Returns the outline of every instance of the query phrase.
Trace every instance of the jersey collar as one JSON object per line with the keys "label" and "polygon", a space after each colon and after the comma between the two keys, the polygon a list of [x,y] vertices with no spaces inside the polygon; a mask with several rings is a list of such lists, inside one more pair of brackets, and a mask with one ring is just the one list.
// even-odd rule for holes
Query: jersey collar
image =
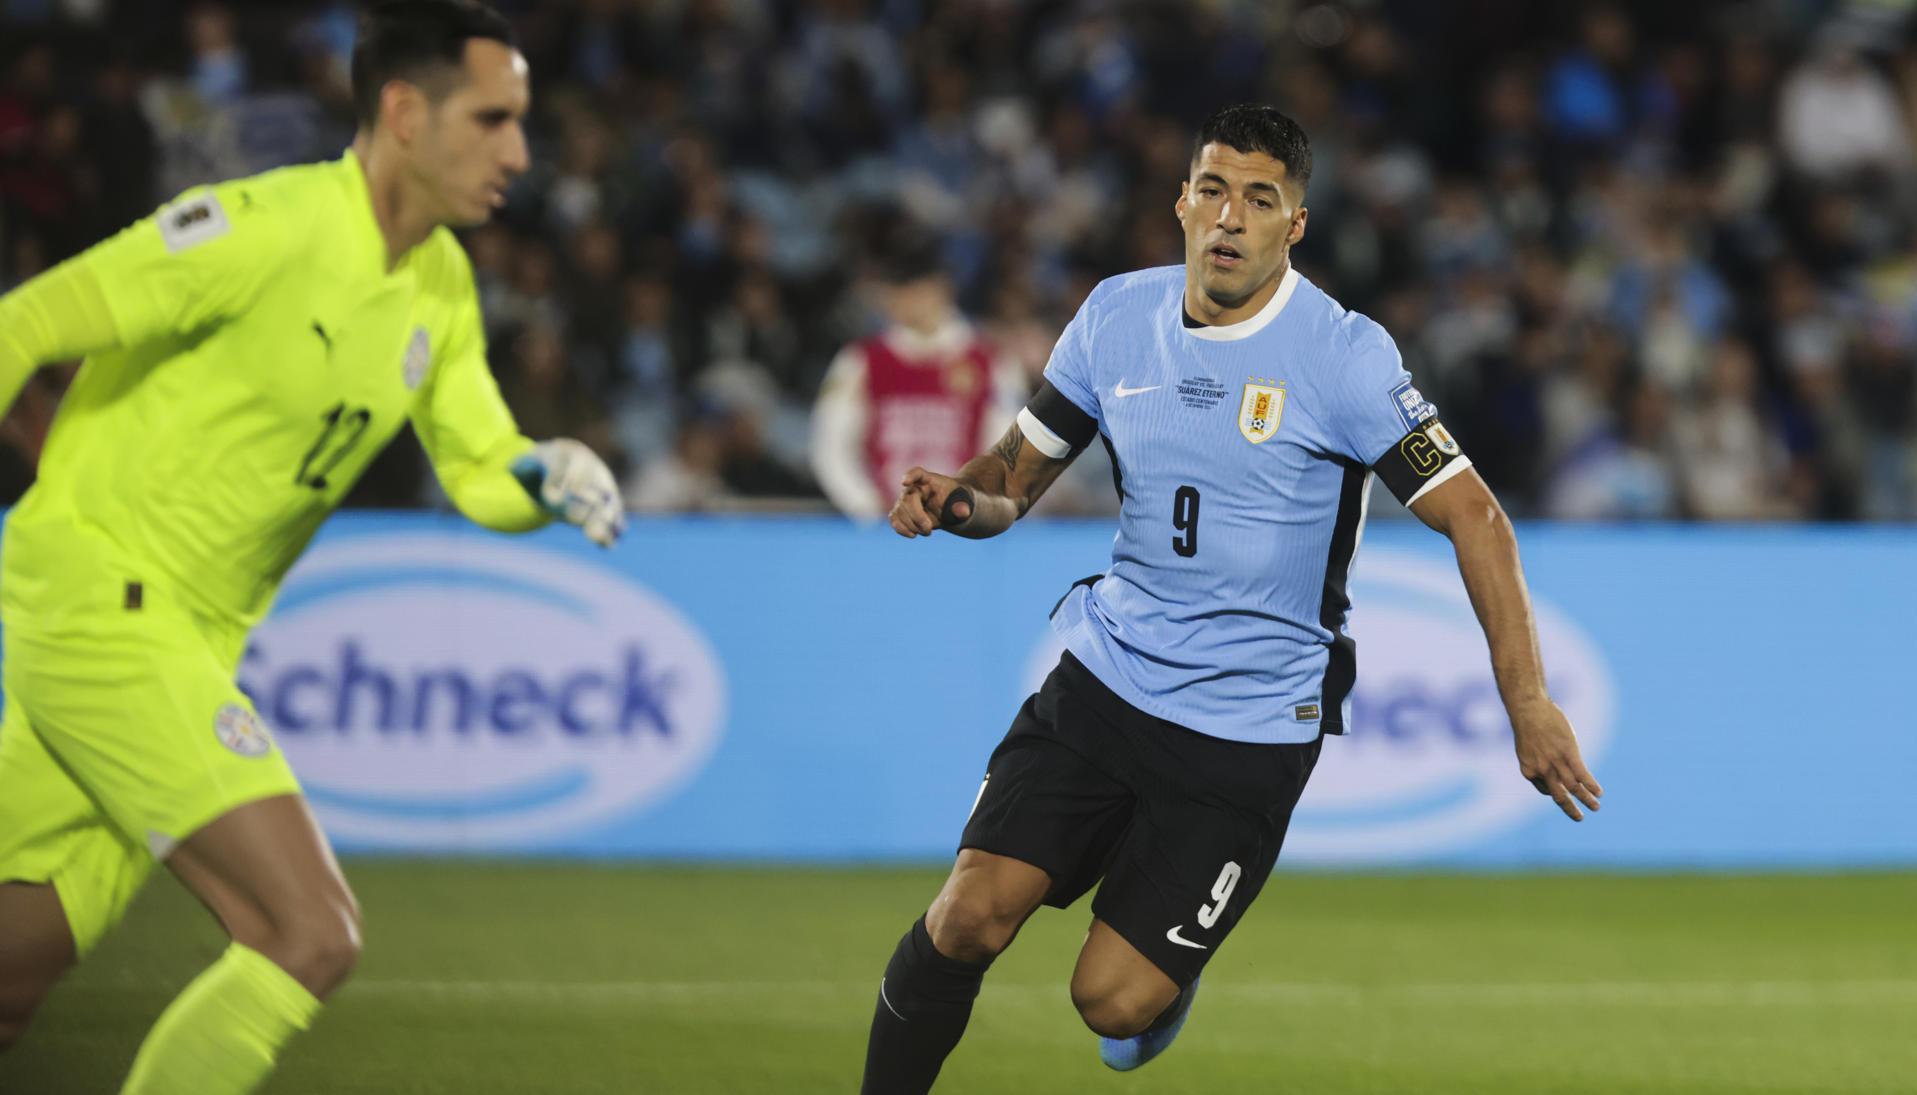
{"label": "jersey collar", "polygon": [[405,258],[390,272],[387,268],[386,242],[375,218],[370,190],[363,167],[354,151],[349,148],[337,162],[346,205],[343,234],[352,253],[350,262],[373,269],[381,279],[398,274],[407,267]]}
{"label": "jersey collar", "polygon": [[1234,324],[1215,326],[1188,327],[1182,322],[1183,294],[1179,295],[1176,306],[1180,311],[1179,327],[1189,336],[1210,341],[1235,341],[1250,337],[1267,327],[1283,310],[1296,289],[1300,277],[1294,265],[1288,265],[1276,291],[1264,307],[1253,316]]}

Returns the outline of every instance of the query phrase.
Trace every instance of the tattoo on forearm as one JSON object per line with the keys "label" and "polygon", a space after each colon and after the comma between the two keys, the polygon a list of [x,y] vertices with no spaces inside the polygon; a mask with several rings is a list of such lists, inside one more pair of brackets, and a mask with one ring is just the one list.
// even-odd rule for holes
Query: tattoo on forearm
{"label": "tattoo on forearm", "polygon": [[1004,466],[1005,472],[1006,493],[1015,504],[1018,517],[1024,517],[1033,501],[1027,491],[1013,490],[1014,473],[1026,442],[1023,431],[1015,425],[1009,429],[992,451]]}
{"label": "tattoo on forearm", "polygon": [[992,453],[1004,464],[1008,478],[1016,468],[1019,456],[1025,444],[1023,433],[1018,427],[1010,428],[993,449]]}

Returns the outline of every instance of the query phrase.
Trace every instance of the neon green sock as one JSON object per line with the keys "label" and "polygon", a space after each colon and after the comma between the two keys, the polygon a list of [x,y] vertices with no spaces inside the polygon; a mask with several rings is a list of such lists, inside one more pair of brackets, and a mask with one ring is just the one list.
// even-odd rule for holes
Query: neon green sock
{"label": "neon green sock", "polygon": [[319,1000],[287,973],[258,952],[234,942],[216,962],[190,984],[162,1014],[138,1052],[121,1095],[242,1095],[253,1090],[269,1075],[281,1050],[296,1033],[306,1030],[322,1006]]}

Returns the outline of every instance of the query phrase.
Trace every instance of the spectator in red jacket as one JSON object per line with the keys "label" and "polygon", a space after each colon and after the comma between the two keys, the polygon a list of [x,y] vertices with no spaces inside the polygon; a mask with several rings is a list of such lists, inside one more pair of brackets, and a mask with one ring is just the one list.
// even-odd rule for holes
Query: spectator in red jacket
{"label": "spectator in red jacket", "polygon": [[883,307],[889,321],[885,329],[845,347],[835,358],[820,391],[813,416],[812,459],[815,476],[837,509],[858,519],[883,516],[909,468],[959,466],[996,440],[1026,395],[1018,369],[968,322],[957,307],[952,281],[941,265],[937,241],[915,234],[892,245],[881,261]]}

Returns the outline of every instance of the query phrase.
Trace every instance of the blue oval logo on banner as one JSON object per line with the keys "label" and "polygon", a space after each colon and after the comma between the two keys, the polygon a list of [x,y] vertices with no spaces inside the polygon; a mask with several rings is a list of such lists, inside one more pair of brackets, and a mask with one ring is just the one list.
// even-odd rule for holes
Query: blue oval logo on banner
{"label": "blue oval logo on banner", "polygon": [[[1496,690],[1484,637],[1453,564],[1400,553],[1362,553],[1353,573],[1350,633],[1359,645],[1359,679],[1352,696],[1351,733],[1328,740],[1287,835],[1284,857],[1291,862],[1358,862],[1427,857],[1470,848],[1557,808],[1519,775],[1508,719]],[[1545,599],[1534,596],[1534,607],[1550,690],[1577,730],[1584,759],[1602,781],[1601,759],[1613,734],[1613,679],[1597,646],[1575,622]]]}
{"label": "blue oval logo on banner", "polygon": [[421,533],[362,537],[320,544],[293,572],[272,615],[256,632],[241,666],[239,681],[279,740],[329,833],[344,842],[427,849],[525,848],[584,832],[663,800],[701,768],[717,744],[724,721],[726,682],[709,644],[685,616],[633,580],[560,551],[466,535]]}

